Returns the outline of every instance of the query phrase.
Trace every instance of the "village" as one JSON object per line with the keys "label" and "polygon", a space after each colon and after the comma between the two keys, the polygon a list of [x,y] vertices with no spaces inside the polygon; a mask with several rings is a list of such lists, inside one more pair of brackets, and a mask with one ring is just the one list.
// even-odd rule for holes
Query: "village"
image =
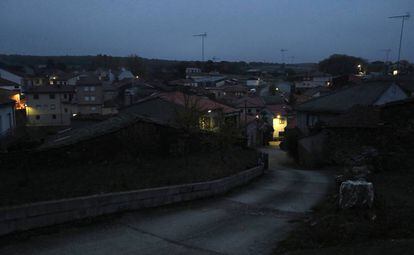
{"label": "village", "polygon": [[[217,71],[228,68],[229,62],[179,62],[155,76],[144,75],[145,64],[107,68],[86,69],[70,67],[71,71],[50,60],[35,67],[3,64],[0,73],[1,114],[0,119],[2,180],[0,204],[3,208],[1,234],[13,240],[20,240],[26,231],[43,227],[54,233],[73,221],[144,208],[151,208],[225,194],[225,198],[208,202],[197,202],[192,216],[197,220],[207,220],[198,212],[206,210],[212,214],[217,206],[227,214],[220,217],[228,225],[232,219],[240,220],[234,209],[243,211],[252,218],[242,220],[251,230],[242,235],[260,235],[263,244],[256,246],[257,239],[250,238],[240,246],[221,237],[207,244],[192,243],[190,249],[203,249],[241,254],[247,246],[255,252],[272,251],[277,254],[292,250],[349,244],[365,238],[354,239],[355,230],[368,235],[403,237],[398,229],[411,229],[412,221],[408,215],[404,222],[395,223],[410,210],[406,208],[411,200],[404,195],[410,188],[410,172],[413,137],[412,127],[414,100],[414,69],[411,63],[367,62],[362,59],[344,55],[333,55],[317,64],[286,64],[246,63],[225,73]],[[169,209],[155,209],[140,217],[154,224],[148,231],[165,236],[164,224],[157,221],[172,220],[197,232],[205,230],[173,215],[189,212],[187,208],[174,206]],[[125,245],[131,249],[146,250],[145,254],[158,253],[161,248],[140,243]],[[253,181],[240,195],[229,191]],[[97,239],[95,251],[110,249]],[[286,229],[278,234],[264,235],[282,226]],[[233,231],[219,229],[219,234],[233,236]],[[260,217],[246,209],[245,205],[261,212]],[[271,213],[273,222],[267,225],[268,210],[277,210]],[[289,222],[299,218],[301,222],[295,229]],[[27,247],[37,246],[38,233]],[[90,254],[91,249],[80,246],[78,251]],[[167,247],[180,254],[182,248]],[[62,251],[75,248],[58,245]],[[333,228],[342,228],[335,235],[331,234]],[[334,69],[339,65],[348,65],[347,69]],[[130,222],[129,216],[121,216],[121,220]],[[201,240],[211,240],[211,236],[200,236]],[[401,184],[397,190],[393,185],[394,181]],[[385,206],[392,201],[399,206]],[[173,231],[170,239],[181,233]],[[389,244],[389,249],[395,249],[395,244]],[[113,237],[111,232],[102,239]],[[119,240],[128,238],[122,233]],[[317,234],[309,235],[317,227]],[[89,236],[89,227],[83,231]],[[140,223],[139,228],[148,228]]]}

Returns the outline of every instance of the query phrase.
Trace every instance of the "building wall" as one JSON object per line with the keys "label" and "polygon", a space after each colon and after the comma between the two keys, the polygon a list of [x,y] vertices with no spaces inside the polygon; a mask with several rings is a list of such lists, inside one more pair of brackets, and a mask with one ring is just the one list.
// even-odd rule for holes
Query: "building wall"
{"label": "building wall", "polygon": [[92,85],[88,86],[78,86],[77,89],[77,95],[78,113],[81,114],[102,114],[102,108],[104,96],[103,92],[103,88],[102,85]]}
{"label": "building wall", "polygon": [[298,112],[297,112],[297,126],[300,130],[305,135],[309,134],[310,128],[318,122],[327,122],[331,120],[338,115],[334,114],[318,113]]}
{"label": "building wall", "polygon": [[92,104],[78,104],[77,109],[77,113],[79,114],[88,115],[93,114],[97,114],[102,115],[103,113],[103,109],[102,105]]}
{"label": "building wall", "polygon": [[329,77],[313,77],[312,79],[300,81],[296,81],[295,83],[295,87],[298,88],[311,88],[325,86],[329,86],[332,82],[332,77],[328,76]]}
{"label": "building wall", "polygon": [[[65,102],[69,102],[69,93],[41,93],[43,94],[37,94],[39,98],[35,98],[35,94],[27,94],[26,96],[27,102],[26,100],[27,108],[26,106],[27,126],[65,126],[70,125],[70,119],[72,115],[72,110],[69,104],[64,104]],[[54,94],[54,98],[51,98],[51,94]],[[66,94],[66,99],[64,95]]]}
{"label": "building wall", "polygon": [[14,109],[12,104],[7,104],[5,105],[0,105],[0,137],[3,136],[7,135],[9,131],[11,131],[15,126],[15,114]]}
{"label": "building wall", "polygon": [[282,136],[281,133],[284,132],[287,125],[287,118],[283,116],[275,116],[277,117],[273,118],[273,127],[274,131],[273,134],[273,138],[275,138],[276,139],[281,137]]}

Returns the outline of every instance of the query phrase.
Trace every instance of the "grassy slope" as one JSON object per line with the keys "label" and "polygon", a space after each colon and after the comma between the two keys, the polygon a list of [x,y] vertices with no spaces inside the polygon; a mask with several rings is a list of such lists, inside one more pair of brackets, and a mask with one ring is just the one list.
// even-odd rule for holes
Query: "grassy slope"
{"label": "grassy slope", "polygon": [[219,153],[207,153],[191,155],[187,158],[142,158],[131,161],[109,161],[98,164],[80,165],[68,168],[52,169],[46,167],[41,169],[35,169],[26,175],[22,173],[4,170],[0,171],[0,206],[80,196],[101,193],[130,190],[203,181],[221,178],[255,166],[257,162],[257,153],[252,150],[234,149],[223,160]]}

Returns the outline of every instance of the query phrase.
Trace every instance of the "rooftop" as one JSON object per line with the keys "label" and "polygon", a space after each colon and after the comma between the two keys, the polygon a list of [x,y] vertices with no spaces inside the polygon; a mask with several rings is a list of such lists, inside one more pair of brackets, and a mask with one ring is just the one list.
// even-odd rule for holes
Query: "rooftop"
{"label": "rooftop", "polygon": [[368,84],[356,85],[340,89],[330,94],[325,95],[312,99],[301,104],[296,107],[296,110],[300,111],[315,112],[329,112],[336,113],[345,112],[355,105],[373,105],[389,87],[394,84],[386,83],[366,83]]}

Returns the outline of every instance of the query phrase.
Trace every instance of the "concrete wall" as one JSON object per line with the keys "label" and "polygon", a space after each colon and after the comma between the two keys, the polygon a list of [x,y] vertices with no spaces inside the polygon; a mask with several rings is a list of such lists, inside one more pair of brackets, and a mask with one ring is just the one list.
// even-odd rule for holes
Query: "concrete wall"
{"label": "concrete wall", "polygon": [[15,118],[14,105],[12,104],[3,104],[5,105],[0,105],[0,137],[7,134],[9,132],[15,127]]}
{"label": "concrete wall", "polygon": [[157,188],[97,195],[37,203],[0,209],[0,235],[42,227],[92,217],[119,212],[144,208],[153,207],[208,197],[224,193],[235,187],[246,183],[263,174],[265,163],[264,164],[228,177],[212,181],[197,183]]}

